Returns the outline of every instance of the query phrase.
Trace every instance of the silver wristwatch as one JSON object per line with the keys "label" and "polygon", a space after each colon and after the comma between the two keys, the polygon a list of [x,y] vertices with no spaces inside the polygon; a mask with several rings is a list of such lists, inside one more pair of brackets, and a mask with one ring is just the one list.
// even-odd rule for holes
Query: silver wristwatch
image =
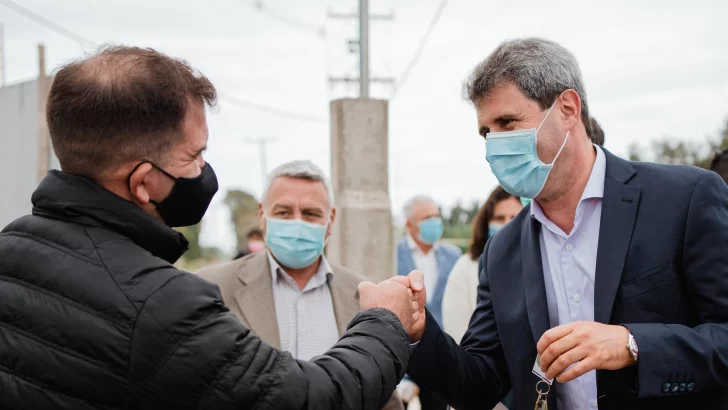
{"label": "silver wristwatch", "polygon": [[635,339],[631,332],[630,331],[628,339],[627,346],[626,346],[633,358],[634,362],[637,362],[639,353],[637,344]]}

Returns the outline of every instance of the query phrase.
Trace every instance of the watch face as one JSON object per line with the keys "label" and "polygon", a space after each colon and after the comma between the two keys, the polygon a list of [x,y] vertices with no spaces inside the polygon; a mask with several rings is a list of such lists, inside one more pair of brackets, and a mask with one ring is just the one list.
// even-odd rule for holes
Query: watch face
{"label": "watch face", "polygon": [[633,335],[630,334],[629,340],[628,342],[628,346],[633,356],[635,356],[635,360],[638,353],[638,348],[635,340],[633,336]]}

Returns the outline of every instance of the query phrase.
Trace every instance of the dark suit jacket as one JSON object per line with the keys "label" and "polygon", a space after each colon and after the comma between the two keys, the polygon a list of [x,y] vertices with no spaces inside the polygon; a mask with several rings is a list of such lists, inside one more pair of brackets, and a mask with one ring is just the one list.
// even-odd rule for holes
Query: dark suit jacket
{"label": "dark suit jacket", "polygon": [[[728,409],[728,186],[715,174],[694,167],[627,162],[605,151],[607,163],[596,269],[594,318],[597,322],[626,325],[635,336],[639,349],[638,365],[617,371],[597,371],[598,403],[600,409]],[[535,360],[537,342],[549,326],[549,320],[539,242],[540,223],[530,217],[529,205],[487,244],[481,264],[478,306],[460,346],[440,330],[436,322],[428,317],[425,333],[414,352],[407,373],[423,388],[430,389],[458,410],[492,408],[513,386],[517,409],[533,408],[536,398],[535,386],[538,379],[531,371]],[[551,399],[548,407],[553,410],[557,404]]]}

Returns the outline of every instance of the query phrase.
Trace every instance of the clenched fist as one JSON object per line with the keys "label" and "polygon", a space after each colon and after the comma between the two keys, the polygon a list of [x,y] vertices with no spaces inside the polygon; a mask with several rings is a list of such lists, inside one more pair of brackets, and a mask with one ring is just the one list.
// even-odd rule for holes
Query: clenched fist
{"label": "clenched fist", "polygon": [[418,301],[420,295],[418,291],[412,289],[409,278],[405,277],[396,277],[381,282],[376,285],[370,282],[363,282],[359,284],[359,302],[361,311],[374,308],[383,308],[391,311],[398,317],[406,331],[411,335],[420,321],[420,309]]}

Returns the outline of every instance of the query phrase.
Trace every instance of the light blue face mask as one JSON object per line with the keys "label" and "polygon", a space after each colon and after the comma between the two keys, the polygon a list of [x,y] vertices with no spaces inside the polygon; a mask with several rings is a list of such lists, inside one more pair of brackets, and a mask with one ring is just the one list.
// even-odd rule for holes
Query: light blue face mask
{"label": "light blue face mask", "polygon": [[420,240],[428,244],[432,245],[441,239],[444,232],[444,227],[442,219],[439,217],[431,217],[420,222],[418,226],[420,231]]}
{"label": "light blue face mask", "polygon": [[550,164],[543,163],[539,158],[537,152],[537,134],[546,119],[554,108],[555,101],[537,129],[529,129],[504,132],[495,132],[486,134],[486,158],[492,170],[502,187],[511,194],[523,198],[535,198],[542,190],[553,167],[555,162],[568,140],[569,132],[567,132],[561,147]]}
{"label": "light blue face mask", "polygon": [[489,225],[489,237],[493,237],[504,225],[492,222]]}
{"label": "light blue face mask", "polygon": [[320,225],[306,222],[299,219],[287,220],[266,217],[266,243],[276,260],[286,267],[296,269],[304,268],[313,264],[322,253],[325,245],[325,235],[328,225]]}
{"label": "light blue face mask", "polygon": [[524,207],[528,205],[531,201],[532,200],[528,198],[520,197],[520,201],[521,203]]}

